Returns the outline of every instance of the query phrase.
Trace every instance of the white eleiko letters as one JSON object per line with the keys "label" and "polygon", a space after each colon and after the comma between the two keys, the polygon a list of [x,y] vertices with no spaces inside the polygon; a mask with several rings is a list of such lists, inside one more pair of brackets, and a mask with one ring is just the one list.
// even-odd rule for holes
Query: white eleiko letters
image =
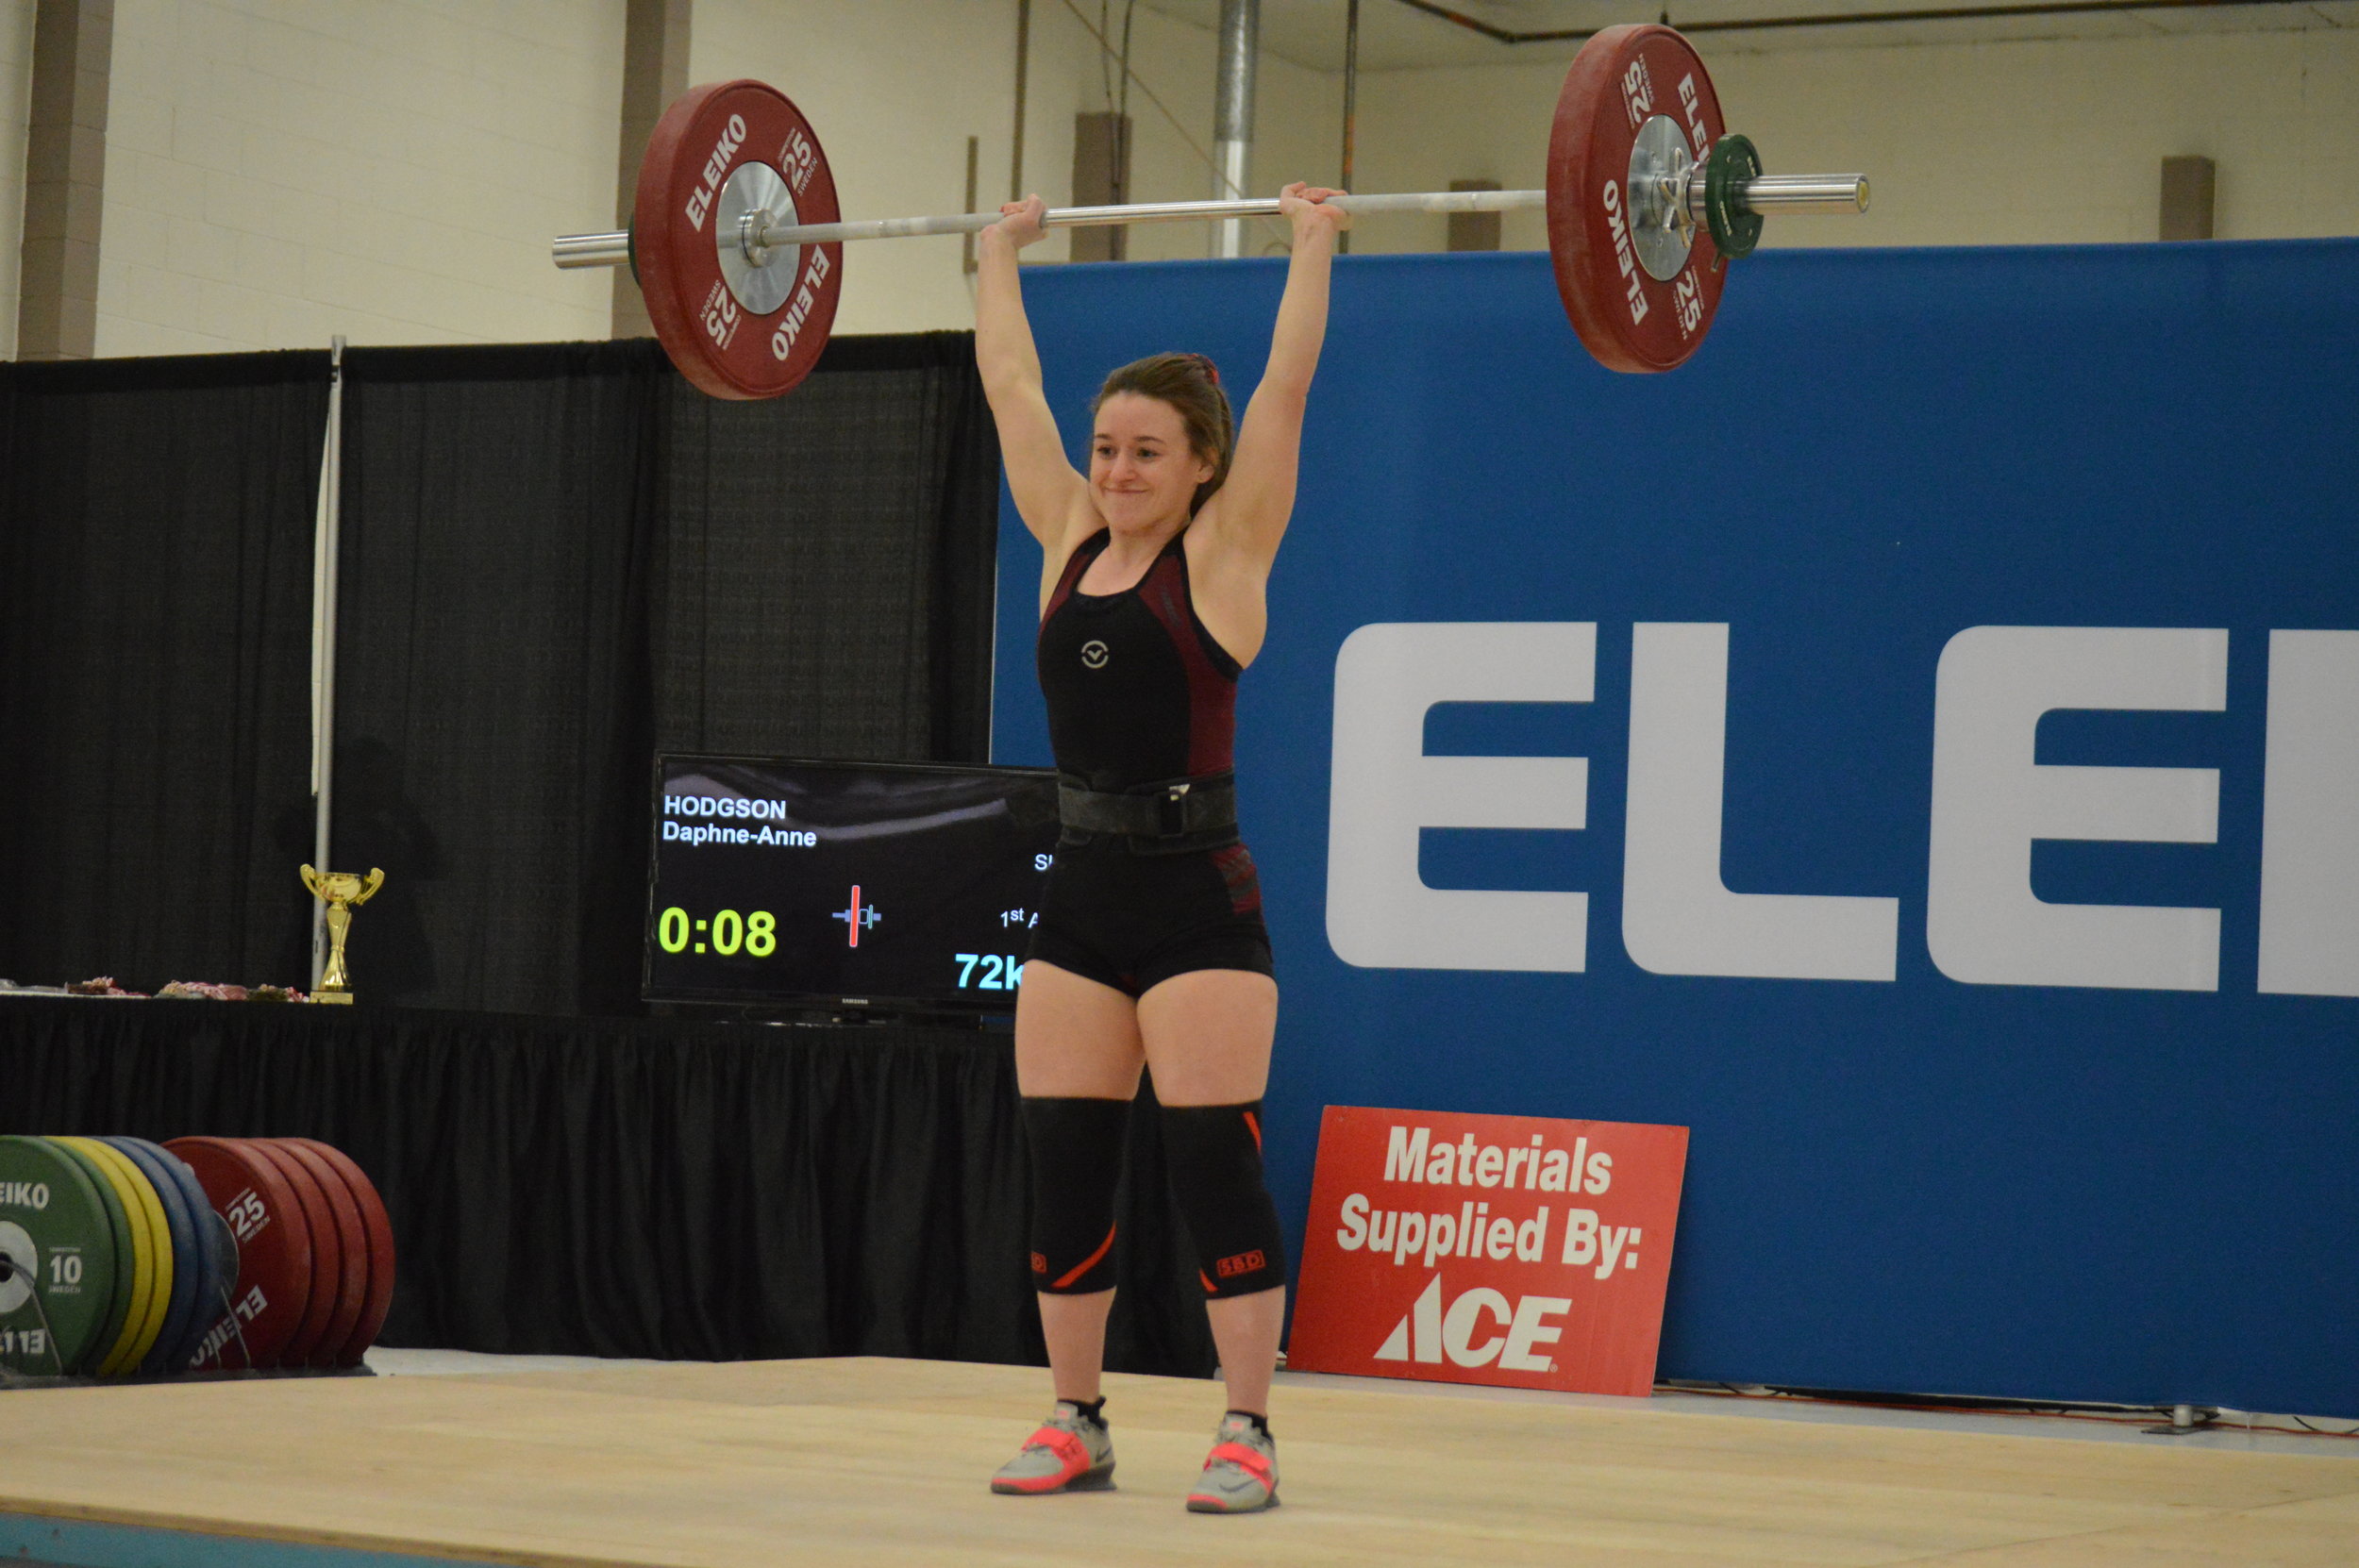
{"label": "white eleiko letters", "polygon": [[1979,626],[1956,633],[1944,649],[1937,669],[1927,930],[1931,958],[1949,978],[1973,983],[2205,991],[2217,989],[2220,915],[2217,909],[2054,904],[2037,899],[2031,888],[2032,845],[2036,839],[2210,843],[2217,840],[2219,773],[2211,769],[2041,765],[2033,758],[2040,716],[2056,709],[2222,709],[2226,706],[2227,631],[2193,628]]}
{"label": "white eleiko letters", "polygon": [[2359,996],[2359,631],[2277,630],[2271,633],[2265,776],[2258,990],[2263,993]]}
{"label": "white eleiko letters", "polygon": [[[2221,628],[1982,626],[1952,636],[1935,667],[1926,942],[1933,965],[1958,982],[2202,992],[2219,988],[2220,914],[2218,909],[2046,903],[2031,890],[2035,840],[2217,843],[2220,773],[2215,768],[2042,765],[2034,756],[2040,717],[2063,709],[2224,711],[2229,633]],[[1364,625],[1344,641],[1336,663],[1327,926],[1336,955],[1360,967],[1580,972],[1586,968],[1586,892],[1429,889],[1417,875],[1421,827],[1581,828],[1586,826],[1587,759],[1424,756],[1424,718],[1436,702],[1586,702],[1594,699],[1595,623],[1433,623]],[[1892,981],[1897,971],[1898,898],[1732,892],[1720,878],[1730,626],[1721,623],[1641,623],[1633,627],[1622,921],[1625,946],[1636,965],[1661,975]],[[2359,630],[2279,630],[2271,633],[2260,889],[2259,991],[2275,993],[2359,996]]]}
{"label": "white eleiko letters", "polygon": [[1426,887],[1418,874],[1419,832],[1424,827],[1580,829],[1586,826],[1587,761],[1579,758],[1427,757],[1422,746],[1426,712],[1441,702],[1589,702],[1594,694],[1596,626],[1588,623],[1438,623],[1364,625],[1343,642],[1336,663],[1327,920],[1330,946],[1346,962],[1364,967],[1579,972],[1586,967],[1587,894],[1577,892],[1447,891]]}
{"label": "white eleiko letters", "polygon": [[1622,929],[1625,948],[1639,966],[1657,974],[1891,981],[1897,973],[1898,898],[1731,892],[1722,881],[1721,862],[1730,628],[1727,624],[1639,624],[1633,628]]}

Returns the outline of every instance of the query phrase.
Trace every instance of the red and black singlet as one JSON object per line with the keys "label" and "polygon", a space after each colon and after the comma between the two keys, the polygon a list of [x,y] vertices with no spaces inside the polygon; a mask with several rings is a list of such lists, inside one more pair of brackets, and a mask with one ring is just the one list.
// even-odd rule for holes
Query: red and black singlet
{"label": "red and black singlet", "polygon": [[1072,552],[1043,618],[1035,648],[1056,765],[1093,791],[1124,792],[1164,781],[1223,774],[1232,767],[1235,692],[1241,667],[1204,627],[1193,606],[1182,530],[1170,541],[1139,582],[1120,592],[1099,595],[1079,592],[1079,578],[1112,541],[1102,528]]}
{"label": "red and black singlet", "polygon": [[[1147,786],[1228,774],[1232,764],[1237,662],[1217,643],[1194,611],[1182,534],[1172,539],[1137,584],[1113,594],[1083,594],[1077,584],[1112,541],[1103,529],[1079,545],[1066,563],[1042,621],[1035,653],[1058,769],[1091,792],[1139,793]],[[1274,971],[1258,876],[1233,826],[1167,843],[1120,834],[1076,831],[1069,824],[1059,843],[1027,956],[1136,997],[1167,977],[1196,970]]]}

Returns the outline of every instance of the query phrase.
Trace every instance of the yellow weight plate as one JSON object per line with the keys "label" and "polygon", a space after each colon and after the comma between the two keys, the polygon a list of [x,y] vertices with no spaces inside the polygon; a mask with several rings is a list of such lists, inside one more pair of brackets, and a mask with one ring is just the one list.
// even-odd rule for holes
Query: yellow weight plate
{"label": "yellow weight plate", "polygon": [[[60,1137],[55,1140],[84,1154],[104,1172],[124,1206],[130,1222],[133,1256],[134,1286],[132,1307],[119,1337],[96,1368],[100,1376],[112,1376],[137,1366],[144,1352],[140,1345],[151,1343],[160,1323],[160,1308],[168,1299],[168,1287],[159,1293],[157,1239],[160,1207],[144,1179],[120,1152],[92,1138]],[[171,1267],[168,1250],[163,1255],[163,1267]]]}
{"label": "yellow weight plate", "polygon": [[128,1245],[123,1249],[118,1264],[131,1279],[129,1309],[114,1335],[89,1366],[98,1376],[112,1376],[123,1361],[145,1319],[152,1293],[153,1242],[141,1205],[117,1163],[106,1158],[106,1151],[91,1138],[54,1135],[51,1142],[73,1151],[92,1167],[95,1175],[105,1182],[125,1213]]}
{"label": "yellow weight plate", "polygon": [[166,1321],[175,1284],[176,1257],[172,1243],[169,1220],[152,1180],[134,1159],[114,1145],[101,1142],[101,1146],[113,1153],[130,1178],[149,1225],[155,1266],[148,1320],[142,1328],[121,1371],[126,1376],[137,1372],[153,1347]]}

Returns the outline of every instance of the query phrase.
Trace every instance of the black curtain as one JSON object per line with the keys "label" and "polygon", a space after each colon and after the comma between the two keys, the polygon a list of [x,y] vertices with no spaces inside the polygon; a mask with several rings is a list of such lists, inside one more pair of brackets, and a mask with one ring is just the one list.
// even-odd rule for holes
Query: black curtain
{"label": "black curtain", "polygon": [[0,974],[28,984],[110,974],[144,990],[175,978],[300,980],[308,971],[310,900],[295,874],[310,854],[309,664],[312,548],[328,357],[310,352],[0,366]]}
{"label": "black curtain", "polygon": [[[318,1137],[351,1153],[381,1189],[396,1228],[400,1281],[381,1343],[508,1352],[717,1359],[865,1354],[1027,1362],[1045,1359],[1026,1261],[1029,1179],[1007,1035],[910,1027],[792,1028],[649,1021],[563,1021],[417,1010],[22,999],[0,1003],[0,1131]],[[1114,1369],[1203,1376],[1214,1364],[1201,1294],[1167,1188],[1151,1094],[1134,1108],[1107,1363]]]}
{"label": "black curtain", "polygon": [[[686,390],[649,342],[347,353],[334,870],[386,869],[387,887],[356,919],[354,1009],[11,1001],[0,1005],[0,1126],[11,1130],[313,1134],[349,1147],[388,1189],[409,1269],[387,1343],[675,1357],[873,1353],[1038,1359],[1024,1245],[1024,1154],[1005,1035],[494,1017],[634,1012],[644,896],[649,754],[656,748],[979,761],[986,750],[998,460],[966,333],[835,342],[795,397],[755,405],[716,404]],[[293,872],[310,853],[309,642],[314,517],[328,359],[303,353],[0,368],[0,976],[39,983],[108,972],[142,990],[174,978],[301,982],[312,905]],[[1145,1371],[1209,1371],[1213,1350],[1165,1184],[1151,1096],[1136,1108],[1110,1365]]]}
{"label": "black curtain", "polygon": [[792,397],[722,403],[687,387],[650,341],[519,348],[353,351],[348,357],[336,853],[340,870],[387,869],[388,885],[360,920],[355,984],[366,996],[401,1005],[557,1014],[635,1014],[644,915],[650,755],[658,748],[873,759],[985,759],[997,483],[996,440],[973,366],[971,333],[837,340]]}
{"label": "black curtain", "polygon": [[971,332],[834,340],[811,378],[788,398],[749,404],[716,401],[675,381],[670,400],[666,522],[659,591],[658,736],[663,750],[882,760],[987,761],[998,472],[996,435],[974,368]]}
{"label": "black curtain", "polygon": [[559,1014],[627,1011],[637,1007],[639,921],[622,912],[644,902],[647,759],[651,751],[646,599],[648,563],[660,518],[658,414],[671,372],[648,342],[485,349],[355,349],[346,354],[334,851],[338,871],[386,870],[385,888],[354,921],[354,989],[370,1001]]}
{"label": "black curtain", "polygon": [[[636,1014],[651,752],[663,747],[872,759],[982,760],[986,753],[998,459],[964,332],[835,341],[794,397],[750,404],[717,403],[685,386],[651,342],[347,352],[333,870],[389,873],[354,928],[354,981],[365,1003],[563,1014]],[[0,367],[0,976],[42,984],[108,973],[142,991],[175,978],[303,983],[311,907],[293,872],[311,854],[309,709],[311,537],[327,386],[327,356],[314,352]]]}

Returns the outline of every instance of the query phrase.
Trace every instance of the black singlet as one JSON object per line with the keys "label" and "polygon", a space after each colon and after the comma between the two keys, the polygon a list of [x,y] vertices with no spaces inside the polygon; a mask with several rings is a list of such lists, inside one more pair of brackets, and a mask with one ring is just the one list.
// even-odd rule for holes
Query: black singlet
{"label": "black singlet", "polygon": [[[1079,579],[1111,541],[1103,530],[1078,547],[1061,575],[1039,628],[1036,656],[1057,765],[1094,791],[1115,792],[1227,773],[1231,768],[1238,663],[1215,642],[1194,611],[1182,534],[1170,542],[1137,584],[1114,594],[1079,592]],[[1068,829],[1061,838],[1028,955],[1135,996],[1167,977],[1196,970],[1274,970],[1256,869],[1233,828],[1204,842],[1167,846]]]}
{"label": "black singlet", "polygon": [[1169,780],[1223,774],[1232,766],[1235,694],[1241,666],[1213,639],[1194,611],[1182,532],[1170,541],[1139,582],[1117,593],[1096,595],[1079,592],[1079,580],[1112,541],[1102,529],[1074,550],[1042,619],[1035,654],[1057,766],[1096,791],[1121,792]]}

